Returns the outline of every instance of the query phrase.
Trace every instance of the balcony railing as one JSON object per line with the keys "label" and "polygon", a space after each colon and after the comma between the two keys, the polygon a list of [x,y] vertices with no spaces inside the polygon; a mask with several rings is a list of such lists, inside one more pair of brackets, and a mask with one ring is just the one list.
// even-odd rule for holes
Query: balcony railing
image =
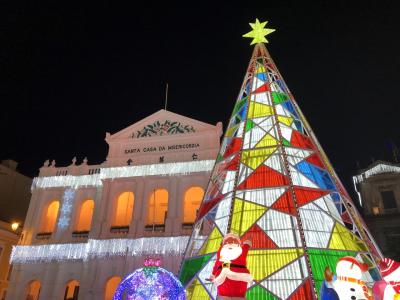
{"label": "balcony railing", "polygon": [[89,234],[89,231],[75,231],[73,232],[72,233],[72,237],[75,238],[88,238]]}
{"label": "balcony railing", "polygon": [[145,226],[145,231],[148,232],[165,232],[165,224],[149,224]]}
{"label": "balcony railing", "polygon": [[113,226],[110,228],[110,232],[112,233],[123,234],[127,234],[129,231],[129,226]]}
{"label": "balcony railing", "polygon": [[45,240],[50,239],[50,238],[52,234],[52,232],[40,232],[36,234],[36,239],[41,240]]}
{"label": "balcony railing", "polygon": [[195,223],[182,223],[182,229],[187,230],[188,229],[192,229],[194,224]]}

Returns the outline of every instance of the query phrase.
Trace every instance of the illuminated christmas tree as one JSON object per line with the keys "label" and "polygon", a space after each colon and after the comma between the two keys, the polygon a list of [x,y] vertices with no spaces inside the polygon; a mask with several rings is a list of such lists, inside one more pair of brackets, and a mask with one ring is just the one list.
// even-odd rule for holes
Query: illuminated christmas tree
{"label": "illuminated christmas tree", "polygon": [[365,280],[371,281],[376,272],[376,261],[381,255],[366,227],[359,215],[283,79],[265,46],[267,35],[275,30],[264,28],[267,22],[261,23],[257,20],[251,26],[254,30],[243,36],[253,38],[252,43],[255,47],[227,128],[217,160],[186,251],[180,274],[181,281],[186,286],[188,299],[216,299],[216,287],[208,280],[216,258],[216,253],[225,234],[231,232],[237,234],[244,240],[251,237],[253,245],[247,256],[247,265],[254,278],[247,291],[247,299],[317,299],[324,276],[324,270],[327,265],[333,272],[340,257],[352,256],[369,265],[370,271],[364,274]]}

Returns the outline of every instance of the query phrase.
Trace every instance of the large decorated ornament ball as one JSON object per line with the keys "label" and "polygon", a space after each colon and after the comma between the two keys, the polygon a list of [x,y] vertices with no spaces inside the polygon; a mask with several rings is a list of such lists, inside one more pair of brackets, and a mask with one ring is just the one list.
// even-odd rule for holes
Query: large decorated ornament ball
{"label": "large decorated ornament ball", "polygon": [[180,282],[174,275],[174,274],[160,267],[160,261],[155,259],[145,259],[145,267],[136,270],[132,273],[125,277],[119,285],[114,295],[113,300],[167,300],[171,299],[181,300],[185,300],[186,298],[185,290]]}

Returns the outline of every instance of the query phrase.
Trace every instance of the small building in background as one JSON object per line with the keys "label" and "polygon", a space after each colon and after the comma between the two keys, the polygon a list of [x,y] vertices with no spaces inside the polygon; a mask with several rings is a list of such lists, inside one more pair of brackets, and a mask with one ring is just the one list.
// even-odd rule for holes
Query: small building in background
{"label": "small building in background", "polygon": [[[79,162],[74,157],[70,166],[56,166],[55,161],[46,161],[32,184],[32,197],[19,246],[15,247],[12,257],[13,268],[7,300],[46,300],[61,299],[110,300],[121,279],[134,270],[142,267],[145,260],[150,257],[160,259],[164,268],[177,274],[207,183],[220,147],[220,138],[222,134],[222,124],[211,125],[164,110],[160,110],[144,119],[114,134],[106,133],[105,139],[109,147],[108,155],[103,163],[91,166],[86,158]],[[214,178],[220,185],[223,181],[219,178]]]}
{"label": "small building in background", "polygon": [[31,195],[30,190],[32,179],[18,172],[17,167],[17,162],[13,160],[2,160],[0,166],[0,299],[3,300],[6,296],[9,283],[9,279],[11,271],[11,267],[9,263],[12,247],[17,244],[20,237],[21,229],[23,225],[26,213],[28,208]]}
{"label": "small building in background", "polygon": [[400,165],[382,161],[377,161],[352,178],[365,217],[364,220],[381,249],[385,257],[389,257],[400,262]]}

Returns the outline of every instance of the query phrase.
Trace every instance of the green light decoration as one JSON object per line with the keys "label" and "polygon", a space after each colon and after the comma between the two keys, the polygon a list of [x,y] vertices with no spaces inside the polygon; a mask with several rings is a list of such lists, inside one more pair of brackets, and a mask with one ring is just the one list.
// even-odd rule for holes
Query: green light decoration
{"label": "green light decoration", "polygon": [[253,30],[243,35],[243,37],[252,38],[253,38],[251,45],[261,43],[268,43],[268,40],[264,37],[271,33],[275,31],[275,29],[265,28],[265,27],[268,22],[269,21],[267,21],[260,23],[257,17],[255,23],[249,23],[249,24]]}

